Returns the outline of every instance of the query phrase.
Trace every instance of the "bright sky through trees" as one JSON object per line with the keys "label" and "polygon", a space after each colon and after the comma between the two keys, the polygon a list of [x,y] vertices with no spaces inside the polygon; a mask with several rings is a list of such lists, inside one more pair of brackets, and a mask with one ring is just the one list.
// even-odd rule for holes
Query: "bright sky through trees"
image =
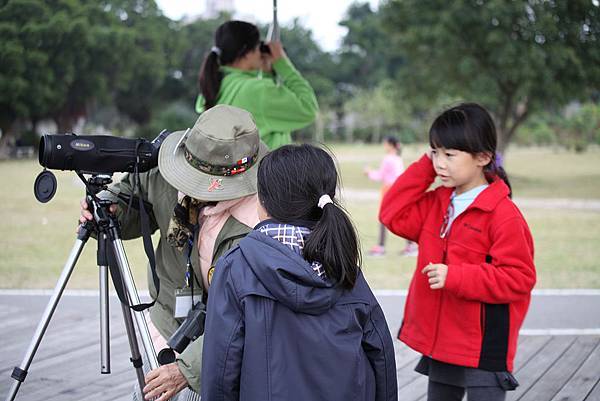
{"label": "bright sky through trees", "polygon": [[[338,25],[349,5],[352,4],[353,0],[337,0],[333,1],[313,0],[296,1],[292,0],[278,0],[278,15],[281,24],[285,24],[295,18],[300,18],[304,26],[312,30],[316,41],[327,51],[335,50],[338,46],[341,39],[345,33],[346,29]],[[235,17],[252,22],[268,23],[272,18],[272,0],[233,0],[236,11]],[[201,0],[157,0],[157,3],[167,17],[177,20],[185,16],[195,16],[200,15],[206,10],[205,1]],[[376,8],[380,0],[369,0],[372,8]]]}

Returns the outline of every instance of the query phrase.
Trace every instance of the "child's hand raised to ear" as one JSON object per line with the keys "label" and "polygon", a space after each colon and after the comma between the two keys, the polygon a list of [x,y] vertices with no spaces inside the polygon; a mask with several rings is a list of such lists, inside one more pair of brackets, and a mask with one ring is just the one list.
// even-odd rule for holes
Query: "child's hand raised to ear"
{"label": "child's hand raised to ear", "polygon": [[444,264],[435,264],[429,263],[422,271],[423,274],[427,274],[429,278],[429,284],[431,289],[439,289],[444,288],[448,270],[448,266]]}

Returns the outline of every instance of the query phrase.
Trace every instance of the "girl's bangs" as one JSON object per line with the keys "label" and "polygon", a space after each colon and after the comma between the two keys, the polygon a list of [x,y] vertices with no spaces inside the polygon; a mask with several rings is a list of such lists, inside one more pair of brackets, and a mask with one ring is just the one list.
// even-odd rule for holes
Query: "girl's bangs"
{"label": "girl's bangs", "polygon": [[444,115],[443,115],[435,121],[430,130],[429,135],[429,143],[432,148],[437,148],[454,149],[468,152],[472,151],[466,132],[467,128],[463,121],[450,121],[450,119],[443,119]]}

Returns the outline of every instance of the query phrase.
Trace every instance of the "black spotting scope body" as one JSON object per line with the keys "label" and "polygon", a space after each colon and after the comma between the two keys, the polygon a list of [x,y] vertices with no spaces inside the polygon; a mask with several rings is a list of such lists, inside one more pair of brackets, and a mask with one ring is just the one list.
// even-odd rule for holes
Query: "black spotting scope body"
{"label": "black spotting scope body", "polygon": [[134,172],[136,165],[139,172],[147,171],[157,166],[160,143],[170,132],[164,131],[153,142],[140,138],[136,139],[124,138],[107,135],[79,135],[71,134],[43,135],[40,140],[39,153],[39,164],[50,169],[71,170],[86,173],[111,174],[115,172]]}

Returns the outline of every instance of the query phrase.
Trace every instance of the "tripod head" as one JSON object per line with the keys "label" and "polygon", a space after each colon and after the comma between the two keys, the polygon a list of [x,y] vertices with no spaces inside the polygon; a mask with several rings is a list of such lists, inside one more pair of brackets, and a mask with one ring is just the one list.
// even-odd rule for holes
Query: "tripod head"
{"label": "tripod head", "polygon": [[90,176],[87,179],[82,172],[76,171],[77,176],[81,179],[86,189],[86,201],[88,205],[88,210],[94,215],[94,219],[82,225],[89,230],[102,232],[107,231],[113,221],[111,226],[118,227],[118,223],[115,219],[111,219],[110,206],[113,202],[107,199],[102,199],[97,196],[100,192],[107,190],[109,185],[113,182],[112,174],[106,174],[94,173]]}

